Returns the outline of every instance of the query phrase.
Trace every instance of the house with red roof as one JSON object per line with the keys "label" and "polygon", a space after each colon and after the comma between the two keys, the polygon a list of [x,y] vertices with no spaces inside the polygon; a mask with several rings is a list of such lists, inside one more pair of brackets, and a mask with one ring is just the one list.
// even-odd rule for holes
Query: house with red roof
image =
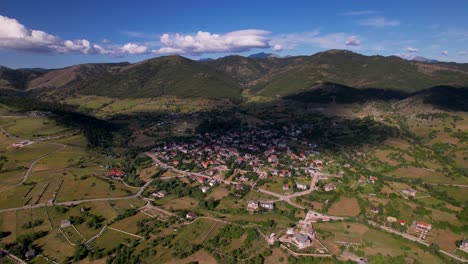
{"label": "house with red roof", "polygon": [[109,177],[113,179],[116,179],[120,180],[126,176],[125,172],[122,171],[118,169],[112,169],[107,173],[107,177]]}

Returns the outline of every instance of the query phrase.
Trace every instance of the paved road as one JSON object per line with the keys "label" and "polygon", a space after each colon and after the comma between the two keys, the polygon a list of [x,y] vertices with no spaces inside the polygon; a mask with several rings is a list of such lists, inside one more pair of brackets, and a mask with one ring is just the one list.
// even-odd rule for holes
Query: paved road
{"label": "paved road", "polygon": [[[160,160],[153,154],[149,152],[144,153],[149,157],[156,163],[160,166],[164,168],[167,168],[182,175],[185,175],[181,177],[187,177],[185,176],[192,175],[202,177],[209,179],[214,179],[229,185],[230,184],[239,184],[236,182],[234,182],[221,179],[214,178],[214,177],[203,174],[202,173],[190,172],[179,170],[165,163]],[[173,177],[165,177],[160,179],[178,178],[182,178],[179,176],[175,176]]]}
{"label": "paved road", "polygon": [[[430,244],[416,237],[410,235],[406,233],[400,232],[391,228],[384,226],[372,221],[368,221],[369,224],[373,226],[394,234],[398,235],[405,238],[406,239],[419,243],[428,247],[430,246]],[[468,260],[467,260],[456,255],[450,253],[441,249],[440,248],[439,252],[463,263],[468,263]]]}

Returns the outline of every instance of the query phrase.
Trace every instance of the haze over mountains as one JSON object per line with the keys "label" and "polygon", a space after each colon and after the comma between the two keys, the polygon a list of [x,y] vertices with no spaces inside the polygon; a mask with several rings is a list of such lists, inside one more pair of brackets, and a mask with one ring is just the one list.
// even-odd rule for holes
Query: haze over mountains
{"label": "haze over mountains", "polygon": [[15,92],[38,94],[45,93],[63,97],[75,94],[133,98],[172,95],[185,97],[225,98],[238,99],[243,89],[250,89],[251,93],[266,96],[288,96],[307,91],[324,83],[334,83],[360,89],[367,88],[375,88],[408,92],[414,92],[437,86],[468,87],[468,64],[450,63],[419,59],[408,61],[395,56],[366,56],[344,50],[330,50],[307,56],[299,56],[278,58],[272,54],[263,53],[248,57],[236,56],[229,56],[213,60],[195,61],[179,56],[169,56],[159,57],[136,63],[101,63],[76,65],[61,69],[21,69],[15,70],[4,67],[0,68],[0,88]]}

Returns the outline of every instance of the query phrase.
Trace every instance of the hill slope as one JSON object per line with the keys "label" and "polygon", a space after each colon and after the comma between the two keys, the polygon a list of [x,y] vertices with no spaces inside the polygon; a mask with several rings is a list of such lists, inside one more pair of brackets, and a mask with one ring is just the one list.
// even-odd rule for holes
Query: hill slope
{"label": "hill slope", "polygon": [[102,75],[99,79],[80,90],[79,93],[85,94],[111,96],[118,97],[155,97],[163,95],[173,95],[185,97],[228,98],[240,99],[240,90],[238,85],[232,78],[225,74],[217,71],[201,63],[178,56],[168,56],[152,59],[128,66],[115,73],[109,73]]}
{"label": "hill slope", "polygon": [[410,93],[438,86],[468,87],[468,64],[437,62],[429,63],[405,60],[398,57],[367,56],[343,50],[330,50],[309,56],[299,56],[283,58],[250,58],[238,56],[230,56],[210,61],[196,61],[178,56],[170,56],[160,57],[132,64],[127,63],[107,64],[83,64],[55,70],[33,69],[12,70],[4,67],[0,68],[0,87],[15,91],[27,91],[34,95],[48,94],[60,97],[66,97],[74,94],[95,95],[113,97],[157,97],[163,95],[173,95],[183,97],[228,98],[240,101],[242,89],[250,89],[252,93],[267,96],[289,96],[312,90],[326,83],[332,83],[359,89],[375,88],[400,91]]}

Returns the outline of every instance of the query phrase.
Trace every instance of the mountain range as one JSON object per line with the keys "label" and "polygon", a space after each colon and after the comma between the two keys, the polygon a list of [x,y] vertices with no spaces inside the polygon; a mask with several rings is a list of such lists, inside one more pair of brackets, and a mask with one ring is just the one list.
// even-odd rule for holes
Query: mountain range
{"label": "mountain range", "polygon": [[120,98],[156,97],[164,95],[173,95],[183,97],[225,98],[240,99],[242,90],[249,89],[250,93],[263,96],[278,97],[291,96],[308,91],[327,83],[332,83],[360,89],[374,88],[412,93],[437,86],[468,87],[468,64],[462,64],[423,60],[407,60],[394,56],[367,56],[344,50],[329,50],[308,56],[295,56],[280,58],[273,54],[263,53],[248,57],[230,56],[212,60],[195,61],[181,56],[166,56],[154,58],[136,63],[97,63],[76,65],[60,69],[11,69],[0,66],[0,92],[11,92],[21,94],[44,95],[52,95],[56,97],[65,97],[73,95],[95,95]]}

